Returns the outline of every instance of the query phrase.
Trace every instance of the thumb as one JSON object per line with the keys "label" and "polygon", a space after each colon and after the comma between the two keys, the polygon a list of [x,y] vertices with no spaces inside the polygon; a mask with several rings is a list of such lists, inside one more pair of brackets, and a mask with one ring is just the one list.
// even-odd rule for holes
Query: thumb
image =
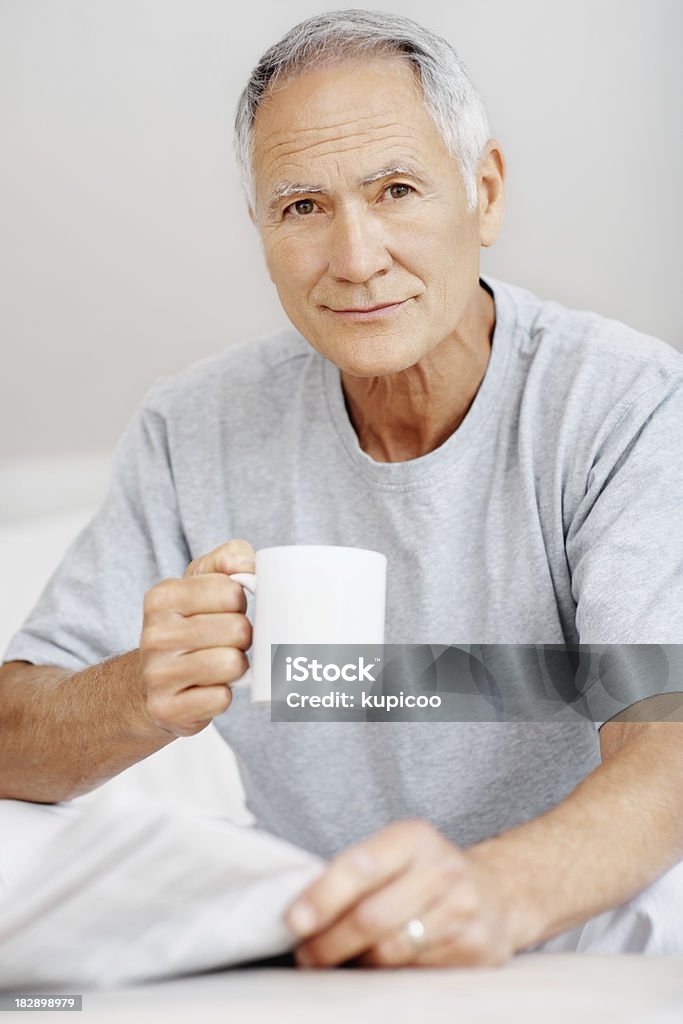
{"label": "thumb", "polygon": [[255,572],[255,550],[247,540],[241,539],[232,539],[217,547],[208,553],[190,562],[184,574],[184,578],[201,574],[222,572],[228,574],[240,572]]}

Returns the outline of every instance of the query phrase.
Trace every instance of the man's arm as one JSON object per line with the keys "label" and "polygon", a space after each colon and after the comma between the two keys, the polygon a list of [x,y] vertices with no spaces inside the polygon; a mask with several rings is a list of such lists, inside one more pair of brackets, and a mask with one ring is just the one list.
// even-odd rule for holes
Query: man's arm
{"label": "man's arm", "polygon": [[174,735],[156,725],[148,714],[140,672],[140,656],[137,650],[76,673],[49,666],[37,666],[22,662],[9,662],[0,668],[0,797],[46,803],[58,802],[86,793],[175,739]]}
{"label": "man's arm", "polygon": [[607,722],[600,731],[602,762],[569,796],[544,815],[468,849],[468,853],[496,874],[502,898],[515,922],[515,950],[542,942],[630,899],[683,858],[683,725],[677,722],[623,723]]}
{"label": "man's arm", "polygon": [[247,540],[234,539],[190,563],[182,579],[165,579],[145,593],[140,648],[77,672],[16,661],[0,666],[0,798],[52,803],[83,795],[180,736],[195,735],[229,707],[232,697],[230,684],[243,676],[248,663],[245,653],[251,643],[251,625],[245,615],[246,601],[242,587],[229,574],[254,571],[254,550]]}
{"label": "man's arm", "polygon": [[[566,799],[541,816],[467,849],[457,848],[425,821],[400,821],[341,853],[289,909],[287,921],[302,941],[297,954],[302,965],[332,965],[359,956],[365,965],[417,965],[500,964],[517,952],[540,943],[630,899],[683,857],[683,725],[678,721],[627,724],[614,721],[603,725],[600,738],[604,760]],[[416,951],[403,927],[413,917],[422,919],[426,936],[424,949]]]}

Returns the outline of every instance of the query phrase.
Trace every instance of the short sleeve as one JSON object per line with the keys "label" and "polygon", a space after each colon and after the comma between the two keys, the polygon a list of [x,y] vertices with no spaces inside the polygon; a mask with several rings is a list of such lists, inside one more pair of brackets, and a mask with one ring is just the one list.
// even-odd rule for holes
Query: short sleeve
{"label": "short sleeve", "polygon": [[565,543],[576,609],[576,625],[581,644],[683,644],[683,374],[673,373],[645,390],[607,426],[588,475],[586,492],[570,524]]}
{"label": "short sleeve", "polygon": [[126,430],[116,448],[109,491],[99,511],[71,545],[27,620],[11,641],[3,660],[23,660],[42,665],[54,665],[76,671],[139,646],[144,593],[163,578],[182,575],[190,559],[179,516],[165,422],[162,413],[153,407],[154,387]]}

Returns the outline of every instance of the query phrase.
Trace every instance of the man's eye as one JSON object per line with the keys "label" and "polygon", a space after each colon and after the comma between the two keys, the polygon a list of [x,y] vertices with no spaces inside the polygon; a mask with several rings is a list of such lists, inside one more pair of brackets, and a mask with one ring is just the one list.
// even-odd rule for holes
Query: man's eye
{"label": "man's eye", "polygon": [[414,190],[411,185],[400,183],[393,183],[387,187],[387,191],[393,199],[400,199],[407,195]]}
{"label": "man's eye", "polygon": [[294,213],[295,216],[306,216],[313,213],[315,205],[311,199],[302,199],[297,201],[296,201],[285,208],[284,213],[289,214]]}

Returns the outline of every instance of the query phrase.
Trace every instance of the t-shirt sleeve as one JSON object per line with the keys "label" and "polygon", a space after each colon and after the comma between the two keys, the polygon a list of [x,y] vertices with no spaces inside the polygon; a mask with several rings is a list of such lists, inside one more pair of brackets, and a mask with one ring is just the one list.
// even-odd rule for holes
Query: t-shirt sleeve
{"label": "t-shirt sleeve", "polygon": [[144,592],[164,578],[182,575],[190,559],[180,520],[164,418],[151,401],[155,389],[135,415],[115,449],[110,488],[100,509],[67,551],[34,608],[4,654],[4,661],[20,660],[78,670],[139,646]]}
{"label": "t-shirt sleeve", "polygon": [[[576,623],[580,644],[614,645],[612,651],[603,647],[605,669],[600,680],[611,691],[612,701],[606,700],[603,686],[597,686],[594,695],[594,719],[603,721],[640,699],[660,693],[683,691],[683,666],[680,653],[683,643],[683,374],[674,373],[646,389],[624,409],[616,410],[611,425],[608,420],[588,476],[585,494],[573,517],[566,536],[566,550],[576,608]],[[660,655],[654,659],[652,645],[662,645]],[[663,671],[652,671],[654,665],[669,666]]]}
{"label": "t-shirt sleeve", "polygon": [[683,377],[671,374],[666,383],[652,386],[624,410],[602,440],[587,479],[586,492],[573,517],[566,536],[566,550],[571,576],[578,634],[582,643],[683,643]]}

